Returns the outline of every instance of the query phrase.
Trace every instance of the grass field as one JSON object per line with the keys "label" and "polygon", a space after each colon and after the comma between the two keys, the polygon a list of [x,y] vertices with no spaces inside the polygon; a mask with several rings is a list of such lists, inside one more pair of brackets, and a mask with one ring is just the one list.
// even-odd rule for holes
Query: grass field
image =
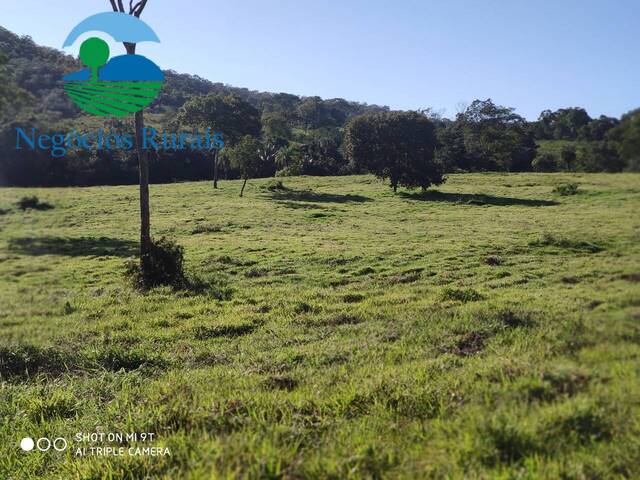
{"label": "grass field", "polygon": [[[174,237],[185,247],[187,270],[211,282],[206,294],[160,288],[143,295],[131,288],[123,277],[125,259],[136,254],[138,230],[137,187],[0,190],[0,476],[4,479],[415,478],[640,478],[640,174],[467,174],[451,176],[438,192],[392,194],[387,186],[368,176],[328,178],[284,178],[285,190],[269,191],[268,180],[250,181],[244,198],[238,198],[240,183],[228,181],[216,192],[208,182],[151,186],[153,235]],[[94,432],[155,432],[154,446],[169,447],[171,456],[75,457],[75,433]],[[17,444],[24,436],[69,438],[70,450],[22,453]],[[12,205],[21,197],[34,194],[54,208],[22,211]],[[552,190],[566,181],[579,183],[579,194],[561,197]]]}

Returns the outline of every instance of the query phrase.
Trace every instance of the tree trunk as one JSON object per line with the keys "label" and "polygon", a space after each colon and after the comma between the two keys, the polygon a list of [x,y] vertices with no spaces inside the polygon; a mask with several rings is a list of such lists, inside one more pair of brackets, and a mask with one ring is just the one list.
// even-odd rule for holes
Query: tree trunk
{"label": "tree trunk", "polygon": [[213,167],[213,184],[214,190],[218,188],[217,182],[218,184],[218,149],[216,149],[215,152],[213,162],[214,162]]}
{"label": "tree trunk", "polygon": [[248,179],[246,178],[245,178],[241,189],[240,196],[241,197],[243,197],[243,193]]}
{"label": "tree trunk", "polygon": [[[136,145],[139,167],[139,184],[140,206],[140,265],[143,276],[148,270],[150,259],[149,257],[151,249],[150,218],[149,189],[149,166],[147,152],[142,148],[143,142],[144,116],[142,111],[137,111],[134,117]],[[135,54],[137,44],[125,43],[127,54],[131,55]]]}

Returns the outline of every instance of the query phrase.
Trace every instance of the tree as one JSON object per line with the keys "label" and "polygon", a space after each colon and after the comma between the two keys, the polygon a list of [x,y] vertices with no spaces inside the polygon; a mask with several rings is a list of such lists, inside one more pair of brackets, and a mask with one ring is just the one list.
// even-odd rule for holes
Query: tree
{"label": "tree", "polygon": [[557,161],[555,156],[551,153],[545,152],[540,152],[535,158],[532,163],[533,169],[537,172],[553,172],[557,170]]}
{"label": "tree", "polygon": [[609,132],[608,136],[615,144],[618,152],[621,158],[625,163],[627,169],[634,171],[640,171],[640,109],[637,109],[622,116],[620,124]]}
{"label": "tree", "polygon": [[291,128],[285,116],[281,113],[272,112],[270,113],[263,113],[261,121],[262,125],[262,138],[267,142],[274,144],[279,148],[284,146],[288,143],[292,136]]}
{"label": "tree", "polygon": [[577,107],[568,108],[560,109],[554,112],[546,110],[541,113],[535,129],[536,137],[540,139],[575,140],[578,136],[580,130],[592,121],[585,109]]}
{"label": "tree", "polygon": [[609,131],[617,126],[620,122],[618,119],[602,115],[597,119],[593,119],[586,125],[580,128],[578,137],[582,140],[595,141],[601,141],[605,140],[606,136]]}
{"label": "tree", "polygon": [[372,173],[380,178],[388,179],[395,193],[399,185],[411,188],[419,186],[426,190],[431,184],[443,183],[442,166],[434,160],[434,148],[436,143],[433,123],[425,116],[417,112],[384,112],[382,113],[370,113],[351,119],[346,128],[344,149],[348,158],[356,169],[361,168]]}
{"label": "tree", "polygon": [[527,125],[526,121],[511,108],[495,105],[490,98],[486,100],[476,100],[464,111],[457,115],[456,122],[461,130],[464,138],[465,156],[464,163],[468,170],[491,170],[524,171],[530,170],[532,161],[535,155],[537,147],[534,137]]}
{"label": "tree", "polygon": [[[141,224],[140,233],[140,267],[142,276],[144,279],[151,269],[151,257],[152,243],[150,229],[149,179],[149,165],[147,153],[143,146],[143,139],[144,119],[142,109],[134,114],[136,152],[138,157],[139,175],[140,209],[140,220]],[[132,0],[129,1],[129,14],[139,18],[147,4],[148,0],[140,0],[134,5]],[[114,12],[126,13],[122,0],[109,0]],[[123,42],[128,55],[134,55],[136,51],[136,43]]]}
{"label": "tree", "polygon": [[575,145],[566,145],[562,148],[560,156],[564,164],[566,169],[570,171],[573,170],[577,156],[576,149]]}
{"label": "tree", "polygon": [[[190,126],[197,129],[203,129],[210,128],[215,131],[223,134],[225,143],[232,145],[238,142],[245,135],[259,136],[261,127],[259,111],[247,102],[235,95],[218,95],[196,96],[187,101],[179,111],[175,121],[179,124]],[[214,188],[217,188],[218,176],[218,152],[216,151],[213,158],[214,169]]]}
{"label": "tree", "polygon": [[604,141],[602,142],[593,142],[586,148],[581,150],[577,161],[579,169],[586,172],[608,172],[612,173],[621,172],[625,166],[625,162],[620,156],[613,143]]}
{"label": "tree", "polygon": [[240,139],[237,143],[229,148],[225,148],[225,153],[229,158],[232,165],[239,169],[241,177],[244,181],[240,193],[240,197],[242,197],[248,179],[256,176],[262,166],[262,162],[260,152],[262,147],[260,141],[248,134]]}
{"label": "tree", "polygon": [[94,37],[84,40],[80,49],[79,56],[83,63],[91,69],[91,77],[90,81],[93,83],[97,83],[99,79],[98,74],[98,69],[107,63],[110,53],[109,46],[104,40]]}

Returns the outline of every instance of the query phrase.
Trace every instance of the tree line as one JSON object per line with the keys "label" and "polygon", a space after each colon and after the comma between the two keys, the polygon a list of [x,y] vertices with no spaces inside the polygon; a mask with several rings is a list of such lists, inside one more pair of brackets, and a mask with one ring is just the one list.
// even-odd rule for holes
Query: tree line
{"label": "tree line", "polygon": [[[296,175],[340,175],[373,171],[385,176],[396,189],[398,185],[418,187],[437,182],[439,175],[450,172],[497,171],[640,171],[640,109],[631,112],[619,119],[603,116],[593,119],[582,107],[542,111],[537,121],[528,122],[511,108],[499,105],[490,99],[474,101],[452,119],[444,118],[431,111],[395,112],[383,107],[335,99],[255,92],[168,71],[162,93],[145,114],[146,124],[159,130],[203,130],[208,127],[224,133],[226,146],[221,152],[173,151],[149,153],[150,181],[156,183],[210,179],[215,175],[222,179]],[[135,151],[71,151],[63,158],[51,158],[46,151],[15,151],[15,126],[26,126],[55,131],[78,129],[133,132],[132,120],[102,119],[85,115],[66,99],[59,80],[63,75],[81,68],[76,59],[55,50],[35,45],[29,37],[20,37],[0,28],[0,127],[0,185],[43,186],[130,184],[138,182],[138,159]],[[429,174],[419,171],[418,162],[429,165]]]}

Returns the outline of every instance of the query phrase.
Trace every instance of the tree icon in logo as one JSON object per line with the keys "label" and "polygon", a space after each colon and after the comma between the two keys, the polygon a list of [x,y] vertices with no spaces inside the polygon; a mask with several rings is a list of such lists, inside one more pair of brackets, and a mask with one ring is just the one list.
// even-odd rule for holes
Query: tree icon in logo
{"label": "tree icon in logo", "polygon": [[[156,64],[145,57],[137,54],[126,54],[110,58],[110,51],[108,43],[98,37],[92,37],[85,40],[80,47],[80,59],[87,68],[64,77],[64,88],[70,99],[80,108],[89,113],[100,116],[124,116],[140,111],[154,100],[160,91],[165,76]],[[92,31],[100,31],[109,35],[118,42],[138,43],[146,41],[160,42],[157,36],[149,26],[137,17],[115,12],[106,12],[89,17],[74,28],[65,41],[64,47],[72,45],[82,34]]]}
{"label": "tree icon in logo", "polygon": [[81,46],[79,54],[82,62],[91,69],[91,76],[90,81],[94,83],[98,83],[98,68],[104,66],[107,62],[110,55],[109,45],[101,39],[94,37],[85,40]]}

